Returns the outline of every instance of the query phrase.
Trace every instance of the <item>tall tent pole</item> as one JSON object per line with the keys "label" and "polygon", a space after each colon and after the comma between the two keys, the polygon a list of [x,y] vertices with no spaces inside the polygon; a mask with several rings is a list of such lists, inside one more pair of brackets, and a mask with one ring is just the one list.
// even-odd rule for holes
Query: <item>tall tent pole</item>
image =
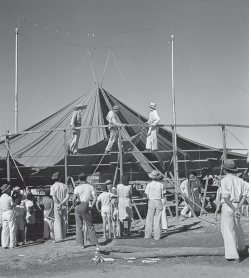
{"label": "tall tent pole", "polygon": [[175,187],[176,195],[175,193],[176,211],[176,218],[178,218],[178,195],[177,197],[178,189],[178,171],[177,152],[177,141],[176,122],[176,118],[175,103],[175,99],[174,80],[174,39],[174,35],[171,36],[172,48],[172,101],[173,119],[173,124],[172,129],[173,133],[173,159],[174,171]]}
{"label": "tall tent pole", "polygon": [[226,158],[227,160],[227,156],[226,141],[226,127],[224,124],[222,127],[222,133],[223,147],[223,160],[225,163]]}
{"label": "tall tent pole", "polygon": [[10,149],[9,144],[9,136],[7,135],[8,131],[6,132],[5,143],[7,147],[6,150],[7,148],[7,155],[6,159],[7,169],[7,183],[9,183],[9,185],[11,181],[10,168],[10,156],[9,147]]}
{"label": "tall tent pole", "polygon": [[15,56],[15,133],[19,132],[18,131],[18,33],[19,29],[17,27],[15,30],[16,35],[16,39]]}
{"label": "tall tent pole", "polygon": [[119,141],[118,139],[119,145],[119,151],[120,167],[120,183],[122,183],[123,169],[123,159],[122,154],[123,156],[122,151],[122,143],[121,132],[121,128],[119,128]]}
{"label": "tall tent pole", "polygon": [[65,183],[67,186],[68,176],[68,169],[67,154],[67,143],[66,134],[66,130],[64,130],[64,158],[65,162],[64,160],[65,164]]}

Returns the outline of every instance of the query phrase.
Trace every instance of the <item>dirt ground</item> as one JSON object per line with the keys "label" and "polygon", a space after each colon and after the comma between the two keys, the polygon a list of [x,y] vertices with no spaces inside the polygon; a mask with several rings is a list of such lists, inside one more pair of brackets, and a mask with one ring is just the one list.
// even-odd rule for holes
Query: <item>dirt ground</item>
{"label": "dirt ground", "polygon": [[[0,277],[46,277],[50,276],[55,277],[84,277],[106,277],[144,277],[146,278],[155,276],[169,277],[173,276],[180,277],[248,277],[249,265],[249,257],[241,257],[241,263],[227,262],[223,256],[201,256],[179,257],[165,258],[161,257],[159,261],[146,263],[141,259],[127,260],[129,259],[117,259],[111,262],[103,262],[95,264],[93,261],[95,248],[88,246],[89,242],[86,243],[86,249],[81,249],[75,246],[75,236],[69,236],[66,241],[59,243],[37,241],[16,249],[8,250],[0,249]],[[101,225],[97,224],[95,227],[100,237],[99,243],[104,246],[123,246],[144,247],[149,249],[159,247],[163,248],[182,247],[223,247],[223,240],[220,231],[220,221],[215,221],[212,214],[207,216],[203,216],[204,221],[197,218],[183,220],[169,219],[169,228],[167,233],[163,233],[161,240],[157,241],[153,239],[144,239],[144,235],[143,230],[139,230],[142,226],[140,221],[134,221],[132,236],[113,240],[101,240]],[[249,218],[243,217],[241,222],[245,235],[246,244],[249,244]],[[108,256],[112,259],[112,253]]]}

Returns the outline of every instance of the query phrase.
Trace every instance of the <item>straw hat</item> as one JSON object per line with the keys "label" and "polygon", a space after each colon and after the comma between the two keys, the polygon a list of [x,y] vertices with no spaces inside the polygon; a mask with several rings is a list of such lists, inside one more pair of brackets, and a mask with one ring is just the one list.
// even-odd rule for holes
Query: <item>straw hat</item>
{"label": "straw hat", "polygon": [[3,193],[10,188],[10,183],[9,185],[5,184],[1,187],[2,194]]}
{"label": "straw hat", "polygon": [[149,106],[151,108],[156,109],[156,104],[152,102],[151,102]]}
{"label": "straw hat", "polygon": [[55,172],[52,177],[51,179],[54,180],[56,180],[60,178],[60,176],[59,172]]}
{"label": "straw hat", "polygon": [[85,176],[87,175],[83,172],[81,172],[78,176],[79,179],[87,177]]}
{"label": "straw hat", "polygon": [[155,179],[159,179],[161,176],[160,172],[156,170],[153,170],[149,175],[150,178]]}
{"label": "straw hat", "polygon": [[227,158],[223,164],[222,163],[222,168],[226,169],[227,170],[233,171],[234,172],[238,170],[235,164],[234,160],[228,159]]}
{"label": "straw hat", "polygon": [[77,105],[75,108],[74,106],[74,110],[85,109],[87,108],[87,105],[82,105],[81,104]]}
{"label": "straw hat", "polygon": [[111,180],[107,180],[105,183],[105,185],[113,184],[112,183],[112,181]]}
{"label": "straw hat", "polygon": [[15,192],[19,192],[20,191],[20,187],[17,186],[13,188],[14,193]]}
{"label": "straw hat", "polygon": [[195,175],[191,174],[190,173],[188,180],[191,181],[196,181],[197,179],[197,177]]}

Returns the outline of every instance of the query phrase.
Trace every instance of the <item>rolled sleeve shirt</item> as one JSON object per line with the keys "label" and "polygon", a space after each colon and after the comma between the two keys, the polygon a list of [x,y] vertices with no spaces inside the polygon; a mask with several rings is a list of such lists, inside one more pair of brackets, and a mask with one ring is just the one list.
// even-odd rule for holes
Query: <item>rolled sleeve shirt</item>
{"label": "rolled sleeve shirt", "polygon": [[68,193],[69,195],[69,192],[67,186],[64,184],[59,182],[55,182],[50,188],[50,195],[53,196],[54,196],[59,200],[57,201],[62,202],[65,198]]}
{"label": "rolled sleeve shirt", "polygon": [[14,203],[12,197],[7,194],[3,193],[0,198],[0,209],[3,211],[13,210]]}
{"label": "rolled sleeve shirt", "polygon": [[94,198],[96,193],[95,194],[95,190],[93,186],[89,184],[85,183],[77,186],[74,190],[74,194],[77,195],[80,202],[85,202],[89,203],[92,197]]}
{"label": "rolled sleeve shirt", "polygon": [[164,187],[162,183],[155,181],[151,181],[146,187],[145,192],[150,200],[161,200],[163,198],[164,192]]}
{"label": "rolled sleeve shirt", "polygon": [[244,181],[240,178],[232,174],[227,174],[221,181],[221,183],[222,197],[230,200],[230,202],[235,203],[239,203],[243,196],[247,196],[248,192],[247,186],[246,186]]}
{"label": "rolled sleeve shirt", "polygon": [[121,126],[121,123],[119,123],[117,114],[113,111],[109,111],[109,112],[106,118],[109,123],[109,125],[112,125]]}

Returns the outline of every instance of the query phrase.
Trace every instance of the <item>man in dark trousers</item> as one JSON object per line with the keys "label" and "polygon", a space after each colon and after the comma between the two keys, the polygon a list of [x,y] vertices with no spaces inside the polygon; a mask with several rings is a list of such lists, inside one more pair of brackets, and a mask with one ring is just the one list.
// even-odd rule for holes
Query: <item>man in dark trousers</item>
{"label": "man in dark trousers", "polygon": [[[73,204],[71,208],[71,209],[75,207],[76,230],[76,242],[78,247],[83,248],[84,248],[84,238],[83,225],[85,221],[88,231],[90,238],[90,244],[93,245],[97,245],[98,241],[92,220],[91,216],[90,211],[95,204],[96,202],[96,195],[94,187],[88,183],[87,184],[86,178],[87,178],[86,174],[82,172],[78,177],[79,179],[79,185],[74,189]],[[89,205],[91,198],[93,198],[91,208]],[[77,199],[80,203],[75,206]]]}

